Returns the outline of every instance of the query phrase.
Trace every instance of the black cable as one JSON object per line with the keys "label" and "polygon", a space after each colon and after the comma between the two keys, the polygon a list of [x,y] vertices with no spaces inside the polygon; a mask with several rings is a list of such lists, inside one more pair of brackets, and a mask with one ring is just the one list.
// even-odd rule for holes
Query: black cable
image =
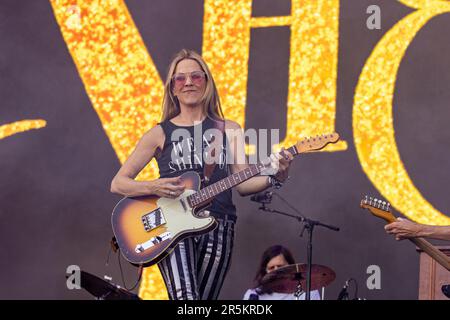
{"label": "black cable", "polygon": [[355,280],[357,279],[351,278],[349,279],[348,280],[349,284],[352,280],[354,282],[355,286],[355,291],[353,300],[357,300],[358,298],[358,282]]}
{"label": "black cable", "polygon": [[289,207],[296,212],[303,218],[305,218],[301,212],[296,208],[290,204],[287,200],[285,200],[282,196],[275,192],[272,193],[277,196]]}
{"label": "black cable", "polygon": [[139,266],[139,270],[138,271],[139,273],[138,278],[135,284],[130,288],[128,288],[125,282],[125,279],[121,263],[121,258],[120,249],[118,252],[118,260],[121,277],[123,285],[126,290],[131,291],[135,289],[141,280],[143,269],[142,265]]}
{"label": "black cable", "polygon": [[111,245],[107,256],[107,257],[106,261],[105,266],[109,266],[109,262],[111,253],[113,248],[112,247]]}

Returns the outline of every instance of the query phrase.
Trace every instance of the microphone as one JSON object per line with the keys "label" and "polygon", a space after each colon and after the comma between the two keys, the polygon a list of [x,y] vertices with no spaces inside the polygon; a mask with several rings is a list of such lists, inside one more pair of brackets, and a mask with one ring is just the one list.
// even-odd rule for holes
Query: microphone
{"label": "microphone", "polygon": [[347,280],[344,285],[339,294],[337,300],[348,300],[348,293],[347,289],[349,285],[349,281]]}
{"label": "microphone", "polygon": [[259,298],[258,294],[254,293],[250,294],[248,301],[249,300],[259,300]]}
{"label": "microphone", "polygon": [[252,201],[260,203],[267,204],[271,203],[272,199],[273,192],[267,191],[263,192],[261,192],[253,195],[250,199]]}
{"label": "microphone", "polygon": [[441,288],[442,291],[444,295],[448,298],[450,298],[450,284],[446,285],[443,285]]}

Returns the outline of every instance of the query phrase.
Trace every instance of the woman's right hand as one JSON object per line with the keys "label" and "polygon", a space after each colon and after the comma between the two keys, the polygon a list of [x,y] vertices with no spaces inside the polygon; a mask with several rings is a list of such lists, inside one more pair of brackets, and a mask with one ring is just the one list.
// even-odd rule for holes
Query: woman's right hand
{"label": "woman's right hand", "polygon": [[179,177],[172,178],[162,178],[152,181],[152,194],[156,195],[160,197],[171,198],[173,199],[178,197],[185,191],[185,187],[182,183],[182,179]]}

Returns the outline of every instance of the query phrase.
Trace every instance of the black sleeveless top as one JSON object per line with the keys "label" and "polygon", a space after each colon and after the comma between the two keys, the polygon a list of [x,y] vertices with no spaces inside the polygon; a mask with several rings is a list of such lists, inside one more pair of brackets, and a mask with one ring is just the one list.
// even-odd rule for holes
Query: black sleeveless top
{"label": "black sleeveless top", "polygon": [[[218,133],[214,120],[206,117],[204,121],[193,126],[178,126],[167,120],[159,124],[163,129],[165,136],[164,146],[161,152],[156,158],[158,165],[160,178],[176,177],[188,171],[196,171],[203,179],[205,157],[213,140],[214,133]],[[236,217],[236,209],[232,201],[232,190],[230,189],[221,193],[214,198],[211,204],[207,209],[211,212],[211,215],[220,218],[227,216],[235,221]],[[222,137],[221,146],[215,150],[221,150],[218,160],[211,175],[209,184],[216,182],[230,175],[226,152],[227,140],[224,132]]]}

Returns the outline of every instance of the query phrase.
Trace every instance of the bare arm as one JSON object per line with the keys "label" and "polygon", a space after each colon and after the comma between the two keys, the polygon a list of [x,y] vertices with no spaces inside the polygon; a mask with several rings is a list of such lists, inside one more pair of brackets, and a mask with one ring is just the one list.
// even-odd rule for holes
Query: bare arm
{"label": "bare arm", "polygon": [[435,239],[448,240],[450,241],[450,226],[434,226],[426,225],[422,228],[421,237],[431,238]]}
{"label": "bare arm", "polygon": [[153,158],[157,149],[162,147],[165,137],[162,129],[159,125],[149,131],[143,136],[130,156],[116,174],[111,183],[111,192],[127,196],[156,195],[163,197],[167,197],[174,198],[180,195],[185,187],[179,184],[179,178],[166,178],[149,181],[136,181],[135,178],[139,173]]}
{"label": "bare arm", "polygon": [[450,226],[436,226],[420,224],[404,219],[398,218],[396,222],[391,223],[384,227],[387,233],[394,234],[397,240],[401,240],[409,238],[421,237],[437,239],[444,240],[450,240]]}
{"label": "bare arm", "polygon": [[[248,167],[247,159],[245,153],[245,142],[243,133],[241,128],[236,122],[226,120],[225,128],[229,143],[229,150],[232,154],[233,163],[231,165],[231,171],[234,173],[241,171]],[[270,186],[269,180],[267,176],[256,176],[238,185],[237,190],[241,196],[245,196],[265,190]],[[293,156],[286,151],[288,159],[280,158],[279,171],[276,178],[283,182],[287,178],[290,161],[292,160]]]}

